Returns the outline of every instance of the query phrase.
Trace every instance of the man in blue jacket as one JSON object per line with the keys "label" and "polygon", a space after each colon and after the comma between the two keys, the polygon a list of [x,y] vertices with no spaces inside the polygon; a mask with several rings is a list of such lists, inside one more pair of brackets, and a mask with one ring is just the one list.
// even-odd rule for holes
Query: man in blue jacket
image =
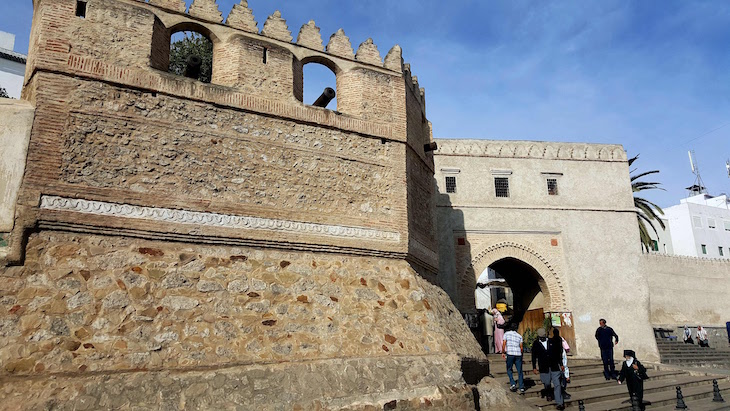
{"label": "man in blue jacket", "polygon": [[[600,327],[596,330],[595,337],[597,339],[601,353],[601,357],[604,368],[604,376],[606,380],[615,379],[616,375],[613,352],[614,345],[617,345],[619,341],[619,338],[612,328],[607,326],[605,318],[599,320]],[[614,344],[613,339],[615,336],[615,344]]]}

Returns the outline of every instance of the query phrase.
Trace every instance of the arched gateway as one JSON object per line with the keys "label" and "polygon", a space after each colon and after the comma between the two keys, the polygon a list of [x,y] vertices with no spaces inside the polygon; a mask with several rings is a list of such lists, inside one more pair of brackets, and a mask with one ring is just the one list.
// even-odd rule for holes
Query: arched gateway
{"label": "arched gateway", "polygon": [[[563,283],[561,279],[561,274],[550,261],[526,245],[513,242],[501,242],[488,247],[473,257],[465,272],[464,278],[474,278],[475,282],[487,268],[515,268],[533,277],[531,278],[521,278],[507,274],[506,279],[511,288],[530,288],[528,287],[520,287],[520,283],[530,280],[536,280],[539,287],[545,298],[545,310],[555,312],[562,312],[569,311],[567,298]],[[527,304],[536,296],[532,295]],[[524,289],[529,293],[531,290]],[[470,290],[466,292],[474,292]]]}

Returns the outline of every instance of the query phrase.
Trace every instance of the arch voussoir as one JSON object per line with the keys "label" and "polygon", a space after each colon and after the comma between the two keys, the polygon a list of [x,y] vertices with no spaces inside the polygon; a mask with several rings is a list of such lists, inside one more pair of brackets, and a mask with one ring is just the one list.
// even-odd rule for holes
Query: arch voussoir
{"label": "arch voussoir", "polygon": [[503,241],[488,247],[474,257],[470,262],[466,270],[465,275],[473,275],[477,277],[492,264],[505,258],[514,258],[522,261],[533,267],[541,277],[540,284],[544,286],[543,292],[549,302],[549,310],[558,312],[563,311],[568,311],[566,291],[559,272],[556,268],[554,264],[527,245],[508,241]]}

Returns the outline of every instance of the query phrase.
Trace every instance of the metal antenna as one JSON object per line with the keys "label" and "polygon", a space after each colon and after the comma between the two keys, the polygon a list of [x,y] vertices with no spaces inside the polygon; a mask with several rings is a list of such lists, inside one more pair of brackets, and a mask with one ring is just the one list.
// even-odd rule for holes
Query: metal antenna
{"label": "metal antenna", "polygon": [[[702,194],[707,194],[706,188],[700,174],[699,166],[697,162],[696,157],[694,150],[688,152],[692,172],[695,176],[695,179],[693,185],[687,188],[688,192],[688,196],[692,196]],[[727,164],[730,176],[730,160]]]}

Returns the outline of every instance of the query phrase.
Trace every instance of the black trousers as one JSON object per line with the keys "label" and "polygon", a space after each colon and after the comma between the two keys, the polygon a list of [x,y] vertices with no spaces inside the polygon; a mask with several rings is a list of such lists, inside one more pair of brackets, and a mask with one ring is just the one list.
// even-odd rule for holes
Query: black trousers
{"label": "black trousers", "polygon": [[601,348],[601,358],[603,363],[604,369],[604,376],[606,379],[615,378],[615,368],[613,352],[613,347],[607,349]]}

